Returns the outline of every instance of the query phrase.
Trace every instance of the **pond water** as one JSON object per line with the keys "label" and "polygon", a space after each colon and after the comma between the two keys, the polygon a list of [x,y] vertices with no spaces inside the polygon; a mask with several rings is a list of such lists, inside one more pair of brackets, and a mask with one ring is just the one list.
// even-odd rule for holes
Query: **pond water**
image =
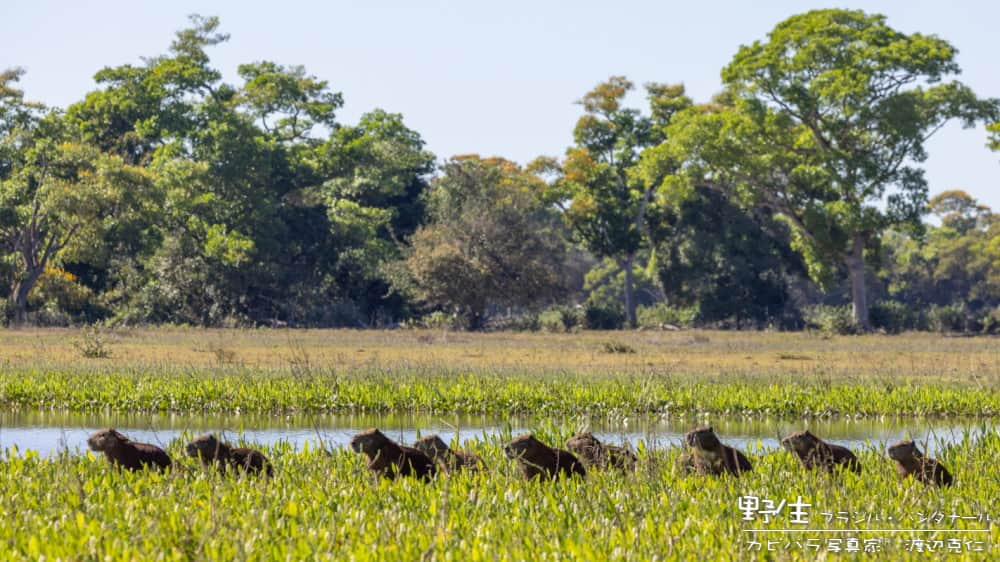
{"label": "pond water", "polygon": [[0,411],[0,451],[7,451],[16,446],[19,452],[33,450],[44,456],[66,450],[75,453],[85,450],[87,436],[100,428],[115,427],[135,441],[165,444],[176,438],[214,432],[221,434],[225,440],[262,444],[288,442],[299,449],[308,442],[313,447],[321,441],[328,447],[344,447],[356,432],[377,426],[393,439],[409,443],[419,435],[440,434],[447,442],[457,434],[461,442],[471,439],[497,439],[553,425],[593,431],[598,438],[607,442],[636,444],[640,441],[653,448],[679,446],[685,432],[699,425],[711,424],[724,442],[744,450],[754,448],[759,440],[764,449],[778,449],[780,437],[794,431],[807,428],[828,441],[854,448],[869,444],[881,447],[905,437],[913,438],[931,453],[945,444],[961,440],[967,434],[974,436],[1000,428],[994,420],[905,418],[893,417],[816,420],[772,418],[712,417],[663,418],[648,416],[614,420],[575,417],[513,418],[462,415],[330,414],[284,416],[227,415],[82,413],[38,411]]}

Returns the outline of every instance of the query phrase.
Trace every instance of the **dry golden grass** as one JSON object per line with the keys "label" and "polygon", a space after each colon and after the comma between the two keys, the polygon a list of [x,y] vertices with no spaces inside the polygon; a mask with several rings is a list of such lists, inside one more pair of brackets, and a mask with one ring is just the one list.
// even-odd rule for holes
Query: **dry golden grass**
{"label": "dry golden grass", "polygon": [[[422,330],[369,331],[351,330],[253,330],[158,328],[111,331],[105,334],[112,357],[105,359],[85,359],[72,343],[82,337],[80,331],[68,329],[0,330],[0,367],[55,369],[77,368],[88,364],[107,368],[178,367],[213,367],[228,363],[263,369],[278,368],[305,357],[314,367],[351,369],[440,368],[447,370],[600,373],[652,373],[700,375],[710,378],[729,375],[834,379],[900,378],[904,380],[993,386],[1000,382],[1000,338],[956,338],[932,334],[880,335],[828,337],[805,333],[693,331],[671,332],[585,332],[574,334],[516,333],[475,334]],[[608,342],[626,344],[636,353],[615,353],[604,350]]]}

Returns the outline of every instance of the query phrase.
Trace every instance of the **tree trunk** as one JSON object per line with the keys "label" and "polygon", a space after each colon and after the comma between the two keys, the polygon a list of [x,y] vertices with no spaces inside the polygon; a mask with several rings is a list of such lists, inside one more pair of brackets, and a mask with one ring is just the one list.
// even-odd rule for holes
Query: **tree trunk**
{"label": "tree trunk", "polygon": [[475,310],[471,310],[467,317],[468,327],[469,330],[475,332],[481,331],[484,325],[485,313]]}
{"label": "tree trunk", "polygon": [[11,299],[15,315],[14,320],[15,326],[21,326],[27,321],[27,307],[29,294],[36,284],[44,269],[42,268],[34,268],[29,270],[26,277],[14,285],[11,295]]}
{"label": "tree trunk", "polygon": [[851,251],[845,260],[848,267],[852,288],[853,317],[857,325],[866,332],[871,330],[868,307],[865,280],[864,247],[864,237],[857,233],[853,238]]}
{"label": "tree trunk", "polygon": [[623,266],[624,270],[624,295],[626,318],[626,322],[631,329],[637,327],[636,314],[636,306],[633,291],[633,266],[635,255],[629,255],[624,262]]}

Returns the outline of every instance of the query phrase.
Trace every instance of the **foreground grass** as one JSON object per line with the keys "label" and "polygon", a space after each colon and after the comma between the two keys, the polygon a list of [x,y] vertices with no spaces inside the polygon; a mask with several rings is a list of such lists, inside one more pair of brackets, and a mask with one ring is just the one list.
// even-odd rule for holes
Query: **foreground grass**
{"label": "foreground grass", "polygon": [[[115,332],[108,336],[109,359],[86,359],[71,345],[81,334],[67,330],[0,331],[0,407],[74,410],[230,412],[371,412],[548,413],[623,416],[638,413],[710,413],[744,415],[809,416],[853,415],[994,416],[1000,413],[1000,340],[993,338],[948,338],[930,335],[844,337],[826,339],[806,334],[699,332],[695,333],[459,334],[428,332],[165,330]],[[632,353],[607,353],[605,344],[613,341]]]}
{"label": "foreground grass", "polygon": [[[266,450],[277,471],[274,480],[224,478],[182,459],[181,467],[167,474],[118,472],[93,455],[46,458],[8,453],[0,464],[0,555],[3,559],[198,560],[264,559],[395,560],[554,560],[558,559],[709,560],[761,558],[768,554],[748,551],[746,528],[792,528],[787,508],[772,521],[742,521],[737,499],[744,494],[790,502],[803,497],[812,529],[923,529],[926,533],[805,533],[792,540],[859,537],[884,539],[878,559],[921,560],[945,554],[907,552],[910,539],[1000,542],[1000,528],[980,520],[951,520],[948,515],[1000,517],[1000,484],[995,475],[1000,456],[1000,435],[993,433],[944,448],[940,456],[958,478],[955,487],[941,491],[912,482],[899,483],[884,452],[869,448],[859,453],[865,469],[862,476],[807,473],[785,452],[750,451],[755,471],[738,479],[684,476],[674,468],[678,450],[639,451],[640,463],[636,474],[593,471],[586,480],[526,483],[518,479],[513,464],[501,456],[499,445],[508,435],[465,445],[483,455],[488,469],[478,474],[442,475],[427,485],[407,478],[396,482],[375,479],[365,470],[362,458],[344,449],[296,452],[282,445]],[[771,553],[769,558],[812,560],[824,556],[825,544],[820,552],[795,549]],[[559,443],[568,435],[559,429],[548,429],[540,437]],[[989,551],[948,556],[954,559],[985,559],[994,555]],[[918,521],[936,512],[945,515],[942,521]],[[178,441],[167,448],[177,460],[181,445]],[[767,536],[784,544],[789,537],[776,533]],[[872,560],[871,553],[842,556]],[[958,532],[988,528],[988,534]]]}

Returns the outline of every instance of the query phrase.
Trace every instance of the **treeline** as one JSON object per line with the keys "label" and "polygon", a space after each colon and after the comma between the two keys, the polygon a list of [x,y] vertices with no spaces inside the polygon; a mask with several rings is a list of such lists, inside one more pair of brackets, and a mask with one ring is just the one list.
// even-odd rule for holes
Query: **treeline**
{"label": "treeline", "polygon": [[682,85],[647,83],[645,111],[623,105],[634,84],[615,76],[583,95],[573,143],[561,158],[541,157],[525,166],[503,159],[464,155],[438,162],[398,114],[374,109],[352,125],[336,119],[344,97],[303,68],[264,61],[239,66],[240,84],[225,83],[207,51],[226,39],[216,18],[192,17],[191,27],[178,32],[167,53],[96,73],[97,89],[63,110],[32,103],[18,87],[19,68],[0,73],[0,275],[1,315],[6,324],[67,325],[80,323],[385,327],[403,325],[451,326],[472,329],[550,329],[694,326],[796,329],[811,325],[841,331],[925,329],[1000,332],[1000,215],[958,190],[930,197],[919,163],[925,159],[924,141],[951,119],[969,126],[986,123],[1000,149],[1000,101],[979,98],[951,76],[959,72],[953,47],[938,37],[896,32],[880,16],[844,10],[819,10],[788,18],[763,40],[741,48],[723,72],[724,90],[706,103],[689,99]]}

